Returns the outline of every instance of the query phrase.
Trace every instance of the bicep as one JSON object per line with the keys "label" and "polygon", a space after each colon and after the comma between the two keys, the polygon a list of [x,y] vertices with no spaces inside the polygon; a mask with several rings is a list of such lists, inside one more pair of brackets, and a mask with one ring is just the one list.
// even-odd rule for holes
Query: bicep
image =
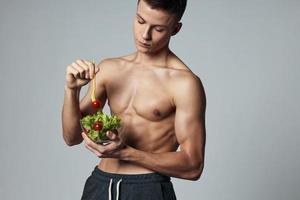
{"label": "bicep", "polygon": [[182,85],[178,86],[178,90],[177,94],[174,99],[176,107],[175,122],[175,132],[178,142],[180,146],[180,150],[185,152],[190,159],[194,162],[198,163],[204,161],[204,153],[206,132],[205,127],[205,119],[206,99],[204,89],[199,78],[193,78],[183,83]]}
{"label": "bicep", "polygon": [[[95,98],[101,101],[101,109],[103,109],[107,99],[107,95],[105,87],[105,79],[106,75],[105,74],[107,70],[105,66],[105,61],[102,61],[102,62],[98,64],[98,66],[100,70],[96,75],[96,81]],[[94,80],[91,80],[88,84],[88,89],[86,93],[82,99],[80,101],[80,110],[83,115],[87,115],[90,114],[95,113],[95,111],[92,106],[92,102],[91,98],[93,91],[93,85],[92,81]]]}

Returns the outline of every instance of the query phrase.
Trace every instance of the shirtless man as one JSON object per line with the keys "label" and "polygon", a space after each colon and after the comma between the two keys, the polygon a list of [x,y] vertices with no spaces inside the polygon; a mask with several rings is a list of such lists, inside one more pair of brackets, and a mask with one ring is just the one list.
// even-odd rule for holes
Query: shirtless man
{"label": "shirtless man", "polygon": [[[206,100],[204,88],[200,80],[169,48],[169,42],[171,37],[178,33],[182,25],[180,21],[186,6],[186,0],[169,1],[163,0],[139,0],[133,27],[135,43],[137,51],[129,55],[115,58],[104,59],[96,67],[89,61],[79,59],[67,66],[64,103],[62,111],[62,119],[63,137],[67,145],[71,146],[79,144],[84,140],[86,148],[102,159],[85,183],[82,199],[112,199],[115,195],[117,199],[176,199],[175,193],[169,177],[173,177],[190,180],[198,180],[203,172],[205,149],[205,118]],[[91,85],[86,95],[79,101],[80,88],[89,83],[95,73],[96,79],[96,98],[102,102],[101,109],[107,101],[112,115],[117,115],[121,120],[121,129],[106,132],[112,142],[105,146],[93,143],[81,130],[79,121],[81,116],[94,113],[90,98],[92,90]]]}

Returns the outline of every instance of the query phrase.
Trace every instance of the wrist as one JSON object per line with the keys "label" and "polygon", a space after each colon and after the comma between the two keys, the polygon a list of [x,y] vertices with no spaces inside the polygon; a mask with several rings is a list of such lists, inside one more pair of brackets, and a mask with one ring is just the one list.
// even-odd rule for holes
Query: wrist
{"label": "wrist", "polygon": [[135,161],[138,156],[138,150],[130,146],[126,145],[124,149],[123,150],[122,156],[122,160],[129,161]]}
{"label": "wrist", "polygon": [[80,92],[81,87],[75,88],[71,88],[66,85],[65,84],[64,89],[66,92],[77,93],[79,90]]}

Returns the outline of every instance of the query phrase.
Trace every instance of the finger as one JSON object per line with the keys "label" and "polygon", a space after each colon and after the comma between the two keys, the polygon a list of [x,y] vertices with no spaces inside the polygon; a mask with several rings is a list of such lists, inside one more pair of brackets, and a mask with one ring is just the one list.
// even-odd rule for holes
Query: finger
{"label": "finger", "polygon": [[95,75],[99,70],[99,64],[97,64],[94,62],[89,62],[88,60],[88,62],[92,67],[93,65],[94,71]]}
{"label": "finger", "polygon": [[102,156],[101,152],[99,151],[98,150],[98,149],[94,147],[93,143],[95,143],[91,140],[90,140],[86,134],[87,133],[82,132],[82,136],[85,142],[85,147],[87,148],[98,156]]}
{"label": "finger", "polygon": [[111,155],[110,153],[110,157],[113,158],[120,158],[120,152],[118,151],[114,151]]}
{"label": "finger", "polygon": [[116,134],[115,133],[111,131],[107,131],[106,134],[106,135],[110,140],[114,141],[118,139]]}
{"label": "finger", "polygon": [[85,132],[81,132],[81,134],[86,143],[91,147],[95,149],[97,149],[97,144],[89,138]]}
{"label": "finger", "polygon": [[78,65],[82,67],[85,71],[85,79],[89,79],[89,74],[90,68],[89,70],[89,65],[88,65],[84,62],[82,61],[84,60],[78,59],[77,58],[76,62]]}
{"label": "finger", "polygon": [[[108,158],[112,157],[112,155],[116,153],[121,148],[123,144],[118,143],[114,141],[111,142],[111,143],[104,146],[103,145],[99,145],[92,141],[86,134],[87,133],[82,132],[82,136],[84,139],[86,143],[86,145],[85,146],[97,155],[101,156],[101,158]],[[115,156],[117,156],[116,154]]]}
{"label": "finger", "polygon": [[83,60],[79,59],[78,58],[75,62],[86,69],[88,68],[88,64]]}
{"label": "finger", "polygon": [[118,129],[112,129],[111,131],[117,136],[119,136],[119,132]]}
{"label": "finger", "polygon": [[118,149],[119,145],[115,142],[111,142],[110,144],[105,145],[104,149],[105,148],[103,155],[104,154],[111,155],[118,151],[119,147]]}
{"label": "finger", "polygon": [[93,63],[92,62],[87,60],[83,60],[84,63],[88,66],[93,65]]}
{"label": "finger", "polygon": [[93,63],[88,61],[84,61],[90,68],[90,72],[89,70],[90,74],[90,78],[93,79],[95,75],[99,70],[100,69],[96,66],[97,65]]}
{"label": "finger", "polygon": [[75,78],[79,78],[80,76],[79,72],[71,65],[70,64],[67,68],[67,74],[72,74]]}
{"label": "finger", "polygon": [[100,65],[99,67],[100,64],[96,65],[96,63],[94,66],[95,74],[99,72],[100,68]]}
{"label": "finger", "polygon": [[82,136],[88,146],[93,149],[102,154],[104,154],[108,152],[106,148],[104,147],[106,146],[99,145],[97,144],[89,138],[86,134],[87,133],[82,132]]}
{"label": "finger", "polygon": [[102,157],[102,154],[98,151],[94,149],[87,144],[85,144],[85,147],[90,150],[90,151],[96,155],[100,158]]}
{"label": "finger", "polygon": [[90,75],[91,79],[93,79],[95,74],[95,65],[92,63],[89,64],[90,70]]}
{"label": "finger", "polygon": [[73,62],[72,64],[73,68],[77,70],[78,71],[80,75],[79,78],[84,79],[85,77],[85,69],[77,64],[78,63]]}

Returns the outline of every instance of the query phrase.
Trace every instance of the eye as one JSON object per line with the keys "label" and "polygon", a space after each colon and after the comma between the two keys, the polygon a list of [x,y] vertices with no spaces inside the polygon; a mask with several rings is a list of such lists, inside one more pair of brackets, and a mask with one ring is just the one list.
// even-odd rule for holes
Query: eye
{"label": "eye", "polygon": [[156,28],[158,29],[154,29],[159,32],[163,32],[164,30],[165,29],[160,29]]}
{"label": "eye", "polygon": [[137,20],[139,24],[144,24],[146,22],[142,21],[144,20],[138,19]]}

